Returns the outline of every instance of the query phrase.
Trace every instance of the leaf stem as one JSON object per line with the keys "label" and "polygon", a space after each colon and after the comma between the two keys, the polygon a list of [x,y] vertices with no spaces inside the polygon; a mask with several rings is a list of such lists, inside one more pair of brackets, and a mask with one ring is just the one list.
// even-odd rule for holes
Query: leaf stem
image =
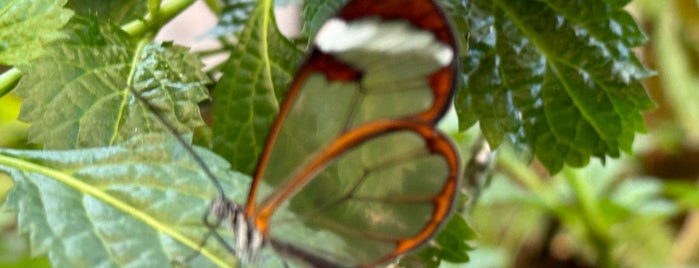
{"label": "leaf stem", "polygon": [[18,68],[11,68],[0,75],[0,97],[4,96],[7,93],[13,89],[16,84],[21,77],[22,75]]}

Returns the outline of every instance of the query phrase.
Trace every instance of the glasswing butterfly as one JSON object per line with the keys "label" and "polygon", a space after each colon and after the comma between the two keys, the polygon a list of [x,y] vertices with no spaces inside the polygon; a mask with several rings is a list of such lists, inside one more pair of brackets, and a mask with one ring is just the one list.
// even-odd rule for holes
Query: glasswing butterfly
{"label": "glasswing butterfly", "polygon": [[[431,0],[351,0],[323,25],[313,41],[309,54],[289,87],[256,168],[246,204],[241,206],[227,199],[216,179],[196,154],[188,149],[216,185],[220,193],[204,216],[204,222],[211,231],[205,238],[215,234],[217,227],[224,222],[230,225],[234,238],[231,247],[218,235],[219,240],[244,263],[256,262],[259,249],[269,246],[282,255],[314,267],[372,267],[392,260],[425,244],[448,219],[457,196],[461,167],[457,151],[447,137],[434,127],[450,106],[458,75],[457,46],[453,33],[443,11]],[[134,93],[142,102],[146,102],[138,93]]]}

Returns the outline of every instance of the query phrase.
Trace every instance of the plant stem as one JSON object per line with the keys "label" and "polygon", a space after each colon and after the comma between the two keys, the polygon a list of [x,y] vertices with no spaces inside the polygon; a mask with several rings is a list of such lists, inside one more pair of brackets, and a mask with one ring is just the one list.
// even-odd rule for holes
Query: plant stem
{"label": "plant stem", "polygon": [[599,210],[594,197],[590,190],[576,171],[570,168],[564,168],[563,173],[568,183],[576,196],[580,211],[581,217],[587,228],[589,237],[594,245],[597,255],[597,267],[617,267],[613,262],[612,256],[613,242],[608,233],[608,225],[604,223],[602,214]]}
{"label": "plant stem", "polygon": [[[585,224],[588,234],[597,254],[597,263],[596,267],[605,267],[609,268],[618,266],[614,263],[612,256],[613,242],[608,233],[608,225],[603,222],[601,213],[597,208],[595,199],[590,190],[582,180],[574,169],[568,168],[564,168],[562,172],[575,195],[576,195],[581,219]],[[561,202],[555,194],[544,184],[536,173],[525,165],[509,150],[501,150],[498,155],[497,163],[499,167],[510,173],[511,177],[517,180],[537,196],[542,202],[545,207],[554,215],[559,218],[563,217],[560,206]]]}
{"label": "plant stem", "polygon": [[16,68],[11,68],[0,75],[0,97],[4,96],[7,93],[12,89],[13,89],[16,84],[21,77],[21,72]]}
{"label": "plant stem", "polygon": [[526,165],[521,162],[514,154],[511,150],[504,149],[498,152],[497,165],[502,168],[507,172],[511,174],[513,178],[517,180],[527,188],[531,190],[535,195],[539,197],[544,204],[548,209],[555,210],[555,207],[558,202],[556,197],[540,179],[539,176]]}
{"label": "plant stem", "polygon": [[196,0],[175,0],[164,3],[159,10],[156,21],[151,14],[147,15],[145,19],[135,20],[125,24],[120,28],[133,36],[141,36],[149,32],[154,29],[159,29],[164,24],[168,22],[181,13],[185,9],[189,7]]}

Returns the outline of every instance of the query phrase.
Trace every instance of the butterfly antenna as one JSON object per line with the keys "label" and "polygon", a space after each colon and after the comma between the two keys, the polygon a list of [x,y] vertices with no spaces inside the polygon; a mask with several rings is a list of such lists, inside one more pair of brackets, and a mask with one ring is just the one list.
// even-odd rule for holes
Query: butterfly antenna
{"label": "butterfly antenna", "polygon": [[166,128],[177,140],[188,153],[192,156],[195,161],[201,168],[214,185],[221,198],[226,199],[225,193],[221,184],[200,156],[194,151],[193,147],[189,145],[189,143],[185,141],[183,137],[179,135],[174,126],[167,121],[162,114],[159,113],[155,107],[138,92],[129,86],[129,90],[141,103],[145,105],[148,110],[158,118],[158,119]]}

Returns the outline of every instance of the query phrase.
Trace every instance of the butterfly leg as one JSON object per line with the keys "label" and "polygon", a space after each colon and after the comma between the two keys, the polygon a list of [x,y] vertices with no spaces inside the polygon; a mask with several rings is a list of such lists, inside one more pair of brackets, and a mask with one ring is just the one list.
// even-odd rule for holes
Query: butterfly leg
{"label": "butterfly leg", "polygon": [[[196,250],[187,256],[182,260],[173,260],[173,264],[180,266],[186,266],[186,264],[195,258],[200,254],[202,248],[204,248],[209,239],[213,236],[227,251],[235,255],[235,250],[217,231],[218,229],[224,221],[230,221],[230,218],[233,213],[236,206],[229,200],[223,197],[217,197],[211,201],[209,207],[202,217],[202,221],[208,230],[203,236]],[[211,219],[213,216],[213,222]]]}

